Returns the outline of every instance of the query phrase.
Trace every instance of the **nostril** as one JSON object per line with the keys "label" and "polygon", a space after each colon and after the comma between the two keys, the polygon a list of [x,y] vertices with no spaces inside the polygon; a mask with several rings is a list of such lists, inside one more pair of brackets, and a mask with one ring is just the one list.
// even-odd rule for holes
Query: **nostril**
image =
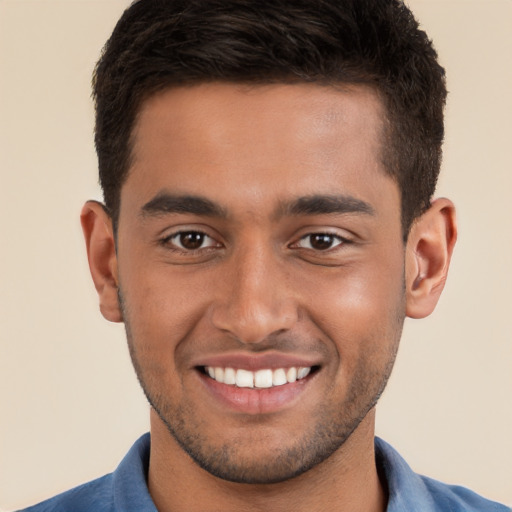
{"label": "nostril", "polygon": [[229,334],[238,341],[244,344],[257,344],[263,342],[269,338],[284,334],[290,330],[298,320],[298,314],[292,315],[289,311],[285,311],[283,306],[274,308],[261,306],[253,303],[250,308],[235,308],[228,305],[224,306],[219,305],[212,311],[211,320],[216,329]]}

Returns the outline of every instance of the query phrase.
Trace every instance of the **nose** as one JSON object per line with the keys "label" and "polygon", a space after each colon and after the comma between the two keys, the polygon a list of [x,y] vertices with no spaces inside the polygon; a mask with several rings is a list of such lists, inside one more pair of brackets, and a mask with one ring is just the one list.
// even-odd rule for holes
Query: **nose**
{"label": "nose", "polygon": [[270,248],[255,248],[253,243],[251,248],[245,248],[234,253],[226,264],[226,271],[222,277],[222,283],[218,289],[217,299],[213,305],[211,316],[212,322],[216,328],[229,334],[244,344],[257,344],[274,335],[290,330],[298,320],[297,304],[290,286],[289,269]]}

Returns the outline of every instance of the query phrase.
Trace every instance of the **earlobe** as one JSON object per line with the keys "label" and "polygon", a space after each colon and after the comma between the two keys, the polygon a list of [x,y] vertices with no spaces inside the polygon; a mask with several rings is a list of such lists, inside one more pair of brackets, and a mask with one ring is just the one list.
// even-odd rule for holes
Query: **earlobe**
{"label": "earlobe", "polygon": [[85,239],[90,270],[100,300],[100,311],[107,320],[120,323],[123,319],[118,297],[118,279],[117,260],[112,221],[101,203],[94,201],[88,201],[83,207],[80,218]]}
{"label": "earlobe", "polygon": [[446,280],[450,262],[457,235],[454,203],[445,198],[434,200],[429,209],[420,217],[414,223],[409,234],[406,251],[406,315],[412,318],[423,318],[432,313],[439,299]]}

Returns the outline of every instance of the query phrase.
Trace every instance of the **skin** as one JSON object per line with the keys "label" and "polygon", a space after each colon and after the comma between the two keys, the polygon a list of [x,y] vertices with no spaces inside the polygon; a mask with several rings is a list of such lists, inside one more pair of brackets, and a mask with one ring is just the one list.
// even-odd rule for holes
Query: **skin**
{"label": "skin", "polygon": [[[456,235],[453,205],[446,199],[439,200],[413,225],[406,246],[402,241],[399,187],[383,170],[380,155],[383,108],[377,95],[365,86],[340,89],[310,85],[273,85],[252,87],[217,83],[168,90],[144,102],[134,131],[133,164],[122,190],[116,248],[111,222],[99,203],[88,202],[81,213],[92,275],[99,294],[101,311],[108,320],[125,322],[130,351],[139,380],[151,404],[151,452],[148,485],[159,511],[184,510],[385,510],[386,494],[377,474],[374,459],[374,406],[386,383],[394,361],[405,315],[421,319],[433,310],[443,287]],[[209,361],[265,357],[269,359],[297,357],[317,368],[291,397],[286,395],[279,406],[267,411],[255,392],[241,393],[245,401],[257,404],[251,409],[228,406],[213,393],[200,367]]]}

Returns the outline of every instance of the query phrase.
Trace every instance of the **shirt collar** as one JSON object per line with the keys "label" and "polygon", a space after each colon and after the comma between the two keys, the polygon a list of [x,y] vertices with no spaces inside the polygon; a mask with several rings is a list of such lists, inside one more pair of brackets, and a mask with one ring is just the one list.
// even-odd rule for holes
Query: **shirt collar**
{"label": "shirt collar", "polygon": [[[388,444],[379,438],[375,438],[376,464],[381,481],[386,487],[388,495],[388,503],[387,512],[436,512],[441,509],[456,512],[467,512],[484,510],[500,512],[511,510],[496,503],[487,501],[465,488],[454,486],[449,486],[414,473],[402,457]],[[150,449],[150,433],[142,436],[132,447],[113,474],[112,490],[116,512],[158,512],[151,498],[147,485]]]}
{"label": "shirt collar", "polygon": [[436,508],[428,491],[421,477],[412,471],[410,467],[402,457],[388,444],[379,438],[375,438],[375,448],[377,469],[382,483],[387,486],[388,498],[388,503],[387,512],[413,512],[417,511],[426,512],[435,512]]}
{"label": "shirt collar", "polygon": [[138,439],[123,459],[113,474],[112,486],[113,484],[114,509],[119,512],[158,512],[150,496],[147,484],[147,477],[149,465],[150,445],[150,434],[147,433]]}

